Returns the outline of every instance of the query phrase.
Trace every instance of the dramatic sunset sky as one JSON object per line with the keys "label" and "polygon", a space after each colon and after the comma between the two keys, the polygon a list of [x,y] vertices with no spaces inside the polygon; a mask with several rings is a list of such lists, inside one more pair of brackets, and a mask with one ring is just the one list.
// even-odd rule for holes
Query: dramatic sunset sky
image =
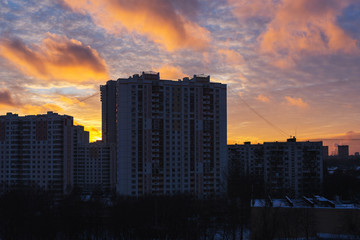
{"label": "dramatic sunset sky", "polygon": [[360,150],[360,70],[360,0],[354,0],[57,0],[0,0],[0,116],[12,111],[21,115],[45,113],[51,111],[74,116],[75,123],[85,126],[91,133],[91,140],[101,139],[101,116],[99,86],[110,79],[124,78],[148,70],[158,71],[162,79],[175,79],[202,73],[210,75],[212,81],[228,84],[228,143],[283,141],[293,134],[300,140],[323,140],[325,145],[330,145],[330,154],[337,144],[349,144],[351,153]]}

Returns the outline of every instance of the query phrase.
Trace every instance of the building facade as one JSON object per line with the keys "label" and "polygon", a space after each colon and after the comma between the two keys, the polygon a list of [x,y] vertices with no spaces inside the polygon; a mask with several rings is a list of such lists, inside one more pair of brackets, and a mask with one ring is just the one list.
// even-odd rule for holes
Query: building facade
{"label": "building facade", "polygon": [[106,143],[116,143],[116,88],[116,81],[109,80],[105,85],[100,86],[101,93],[102,111],[102,141]]}
{"label": "building facade", "polygon": [[[69,193],[72,189],[74,182],[74,152],[76,148],[76,142],[74,138],[74,132],[76,128],[73,124],[73,118],[70,116],[57,114],[49,111],[47,114],[39,115],[32,115],[20,117],[16,114],[9,113],[4,116],[0,116],[0,179],[1,191],[3,192],[11,188],[26,186],[38,187],[44,190],[52,192],[56,197]],[[76,129],[79,131],[84,129]]]}
{"label": "building facade", "polygon": [[241,165],[240,169],[242,175],[248,176],[263,180],[263,194],[271,194],[275,196],[282,196],[286,195],[293,196],[298,196],[319,193],[321,189],[321,185],[323,180],[323,153],[322,142],[297,142],[295,138],[291,138],[284,142],[267,142],[260,144],[253,145],[249,143],[241,145],[229,145],[229,161],[233,164]]}
{"label": "building facade", "polygon": [[[198,196],[209,196],[219,194],[225,191],[226,185],[224,178],[227,167],[227,146],[226,85],[218,83],[212,83],[209,76],[195,76],[191,79],[187,78],[178,81],[160,80],[160,73],[148,72],[143,72],[142,75],[134,75],[126,79],[118,79],[115,87],[112,81],[101,87],[104,124],[109,126],[109,116],[116,116],[117,176],[117,194],[129,196],[160,195],[171,195],[179,193],[186,193]],[[106,106],[113,97],[107,94],[116,87],[116,109]],[[112,132],[107,131],[103,139],[109,139]],[[106,112],[111,108],[112,113]]]}
{"label": "building facade", "polygon": [[115,144],[105,143],[100,141],[89,143],[89,133],[85,131],[83,126],[74,126],[74,185],[79,192],[83,195],[102,194],[110,194],[114,192],[116,180],[116,168],[115,164],[116,158],[116,153]]}
{"label": "building facade", "polygon": [[74,142],[74,162],[73,167],[74,185],[77,189],[83,191],[84,189],[87,184],[88,177],[87,176],[87,170],[89,155],[89,132],[84,131],[84,127],[82,126],[74,126],[73,136]]}
{"label": "building facade", "polygon": [[90,143],[89,148],[89,155],[87,167],[87,179],[88,189],[95,191],[100,191],[104,193],[111,193],[115,190],[116,176],[116,167],[115,163],[116,159],[116,152],[115,145],[98,141],[99,142]]}

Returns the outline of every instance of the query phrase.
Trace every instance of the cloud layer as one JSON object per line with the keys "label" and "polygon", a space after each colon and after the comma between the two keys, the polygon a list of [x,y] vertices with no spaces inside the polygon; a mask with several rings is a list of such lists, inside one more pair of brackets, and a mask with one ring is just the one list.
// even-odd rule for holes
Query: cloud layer
{"label": "cloud layer", "polygon": [[273,64],[281,68],[293,66],[298,58],[303,54],[328,54],[341,53],[350,54],[359,53],[358,40],[354,39],[341,28],[338,23],[338,18],[346,7],[355,1],[349,0],[340,1],[336,0],[295,0],[284,0],[278,1],[270,0],[248,1],[244,0],[242,1],[228,0],[234,7],[234,14],[242,20],[251,19],[261,19],[266,23],[265,28],[257,38],[262,52],[276,55],[281,57]]}
{"label": "cloud layer", "polygon": [[107,69],[105,61],[100,57],[97,51],[88,46],[83,45],[81,42],[73,39],[69,39],[64,36],[59,36],[55,34],[48,34],[48,38],[44,39],[41,45],[31,45],[29,48],[22,40],[14,38],[4,38],[0,40],[0,56],[1,56],[9,61],[18,69],[27,75],[46,80],[61,80],[74,83],[88,82],[94,80],[102,80],[107,78]]}
{"label": "cloud layer", "polygon": [[195,0],[179,1],[174,0],[170,1],[166,0],[135,0],[131,1],[123,0],[105,0],[101,1],[93,0],[83,0],[79,1],[65,0],[63,1],[73,10],[83,14],[89,13],[96,23],[103,27],[110,32],[118,34],[125,28],[130,32],[134,32],[145,35],[151,40],[164,46],[167,50],[172,51],[179,48],[191,48],[199,50],[206,48],[209,42],[210,35],[208,30],[200,26],[192,20],[187,14],[197,2]]}

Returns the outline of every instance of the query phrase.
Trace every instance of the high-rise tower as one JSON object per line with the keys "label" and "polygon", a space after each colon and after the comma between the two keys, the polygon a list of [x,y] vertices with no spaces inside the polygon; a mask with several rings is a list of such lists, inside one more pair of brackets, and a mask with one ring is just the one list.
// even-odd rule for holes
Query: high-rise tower
{"label": "high-rise tower", "polygon": [[[143,72],[142,75],[134,75],[126,79],[118,79],[114,87],[114,81],[108,81],[106,85],[101,86],[103,117],[103,128],[104,140],[109,141],[113,138],[112,134],[116,134],[117,156],[117,194],[130,196],[159,195],[186,193],[193,194],[197,196],[209,196],[223,193],[226,189],[225,178],[225,173],[227,166],[227,131],[226,96],[226,85],[218,83],[212,83],[209,76],[195,75],[192,79],[186,78],[176,81],[160,80],[159,73],[149,72]],[[110,126],[114,114],[116,114],[116,132]]]}
{"label": "high-rise tower", "polygon": [[116,143],[116,81],[112,81],[110,80],[104,85],[100,86],[101,93],[102,109],[102,140],[106,143]]}

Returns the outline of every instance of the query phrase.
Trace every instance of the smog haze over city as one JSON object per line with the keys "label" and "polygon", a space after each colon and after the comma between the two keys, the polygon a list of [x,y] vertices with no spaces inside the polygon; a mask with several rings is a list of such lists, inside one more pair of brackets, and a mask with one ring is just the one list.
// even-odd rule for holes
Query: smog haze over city
{"label": "smog haze over city", "polygon": [[330,154],[335,151],[337,143],[350,145],[350,154],[360,150],[360,93],[360,2],[356,0],[258,0],[254,1],[240,0],[150,0],[105,0],[101,1],[91,0],[74,1],[66,0],[51,1],[47,0],[2,0],[0,4],[0,107],[2,115],[11,112],[23,115],[44,113],[52,111],[73,116],[77,124],[84,125],[92,141],[101,139],[101,110],[99,98],[99,86],[110,79],[125,78],[135,73],[147,70],[160,72],[160,78],[174,80],[196,74],[211,75],[211,82],[220,82],[228,85],[228,143],[283,141],[291,135],[300,140],[322,140],[329,148]]}

